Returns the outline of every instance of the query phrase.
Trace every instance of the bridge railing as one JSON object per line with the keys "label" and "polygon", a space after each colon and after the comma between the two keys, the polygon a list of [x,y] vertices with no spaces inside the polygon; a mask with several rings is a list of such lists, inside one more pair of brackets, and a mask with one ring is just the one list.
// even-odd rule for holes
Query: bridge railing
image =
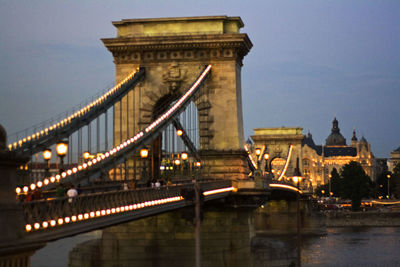
{"label": "bridge railing", "polygon": [[[183,190],[192,190],[195,185],[191,182],[187,182],[176,185],[173,185],[156,188],[150,188],[127,190],[114,191],[82,195],[72,198],[64,197],[64,198],[41,200],[19,203],[22,207],[24,216],[24,225],[29,227],[26,231],[37,230],[42,230],[49,227],[59,226],[63,224],[75,222],[132,210],[133,205],[137,209],[157,205],[163,205],[171,202],[183,200],[182,194]],[[221,180],[215,180],[213,181],[200,181],[200,187],[203,192],[232,186],[231,181]]]}

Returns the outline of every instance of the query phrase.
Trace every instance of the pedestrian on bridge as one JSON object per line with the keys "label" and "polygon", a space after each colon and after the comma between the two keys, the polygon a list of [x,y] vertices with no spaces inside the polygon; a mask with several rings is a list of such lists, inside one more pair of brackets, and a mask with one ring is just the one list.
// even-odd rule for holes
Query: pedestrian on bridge
{"label": "pedestrian on bridge", "polygon": [[70,202],[68,203],[72,203],[74,197],[78,196],[78,192],[75,188],[73,184],[70,189],[67,192],[67,196],[69,197],[68,201]]}

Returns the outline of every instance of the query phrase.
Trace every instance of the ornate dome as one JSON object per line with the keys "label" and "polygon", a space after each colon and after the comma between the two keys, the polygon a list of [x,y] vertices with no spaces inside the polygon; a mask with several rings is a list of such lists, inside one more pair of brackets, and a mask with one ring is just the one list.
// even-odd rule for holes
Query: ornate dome
{"label": "ornate dome", "polygon": [[338,122],[336,118],[336,116],[333,121],[333,126],[331,132],[331,134],[327,137],[326,142],[326,146],[346,146],[346,140],[342,135],[338,126]]}

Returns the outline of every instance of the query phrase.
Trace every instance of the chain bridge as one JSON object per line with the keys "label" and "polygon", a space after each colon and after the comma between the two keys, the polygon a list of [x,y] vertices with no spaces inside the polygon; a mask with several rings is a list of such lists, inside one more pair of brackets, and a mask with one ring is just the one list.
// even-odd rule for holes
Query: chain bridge
{"label": "chain bridge", "polygon": [[[0,241],[1,262],[10,266],[24,266],[29,264],[29,255],[49,241],[193,205],[200,201],[210,201],[234,195],[247,199],[260,197],[265,200],[273,190],[285,190],[297,194],[302,191],[292,183],[284,180],[291,150],[291,146],[280,176],[275,180],[268,176],[268,171],[261,167],[262,153],[244,144],[241,96],[241,74],[242,60],[252,46],[249,37],[238,30],[244,25],[239,17],[214,16],[185,18],[124,20],[113,22],[117,29],[117,38],[101,39],[113,56],[116,67],[116,85],[108,90],[56,118],[51,119],[10,136],[10,143],[6,145],[6,131],[1,129],[0,172],[2,176],[1,218],[4,234]],[[79,196],[66,196],[65,189],[76,186]]]}

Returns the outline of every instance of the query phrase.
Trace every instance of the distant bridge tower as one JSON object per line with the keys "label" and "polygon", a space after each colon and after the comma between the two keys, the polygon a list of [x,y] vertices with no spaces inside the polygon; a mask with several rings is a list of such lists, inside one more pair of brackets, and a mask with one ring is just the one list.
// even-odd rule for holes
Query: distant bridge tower
{"label": "distant bridge tower", "polygon": [[[195,101],[198,111],[200,146],[200,152],[205,170],[214,177],[237,179],[245,178],[247,174],[246,155],[243,151],[244,140],[241,90],[241,73],[242,61],[253,45],[247,35],[239,32],[244,25],[240,17],[214,16],[190,17],[145,19],[127,19],[112,23],[117,29],[117,37],[102,39],[105,45],[113,55],[116,66],[116,81],[120,80],[138,66],[146,68],[146,77],[139,87],[122,100],[121,104],[115,105],[114,120],[114,142],[119,143],[123,139],[150,123],[153,118],[157,116],[157,108],[169,102],[186,90],[206,64],[212,64],[212,74],[201,94]],[[158,145],[153,144],[153,149]]]}

